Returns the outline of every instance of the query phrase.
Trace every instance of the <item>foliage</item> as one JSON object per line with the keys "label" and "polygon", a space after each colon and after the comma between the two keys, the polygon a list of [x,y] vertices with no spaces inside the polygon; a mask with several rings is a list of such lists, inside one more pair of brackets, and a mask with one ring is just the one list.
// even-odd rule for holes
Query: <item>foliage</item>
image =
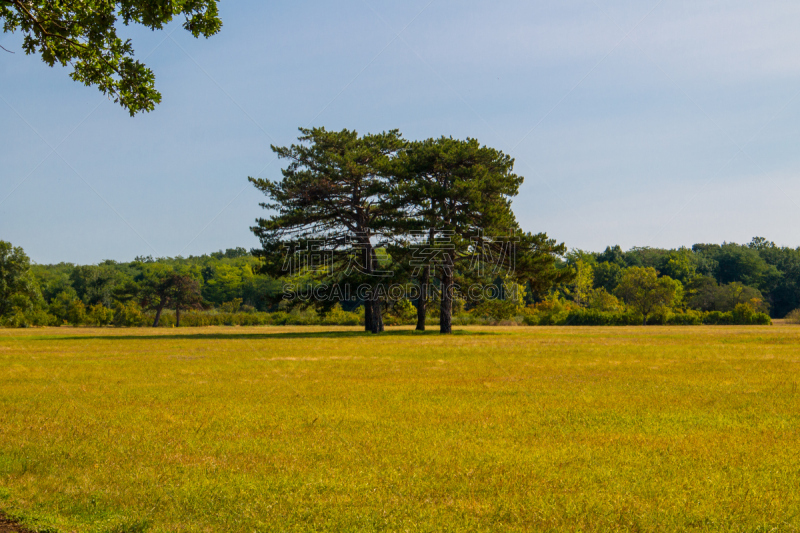
{"label": "foliage", "polygon": [[601,288],[609,293],[613,293],[620,281],[622,276],[623,267],[614,262],[601,262],[593,267],[594,283],[594,288]]}
{"label": "foliage", "polygon": [[165,281],[167,285],[167,299],[171,308],[175,310],[176,316],[176,327],[180,325],[181,311],[198,310],[204,307],[202,301],[199,282],[189,275],[176,272],[172,272],[168,276]]}
{"label": "foliage", "polygon": [[795,324],[800,324],[800,309],[796,309],[787,314],[785,318],[788,323]]}
{"label": "foliage", "polygon": [[364,320],[363,316],[356,313],[348,312],[343,310],[340,304],[336,304],[322,319],[321,323],[327,325],[332,325],[355,326],[362,324]]}
{"label": "foliage", "polygon": [[147,318],[142,311],[139,305],[135,301],[131,300],[124,303],[118,303],[114,309],[113,316],[113,324],[118,327],[141,327],[148,324]]}
{"label": "foliage", "polygon": [[229,302],[223,303],[220,307],[220,311],[224,313],[237,313],[241,307],[242,302],[242,298],[235,298]]}
{"label": "foliage", "polygon": [[0,321],[12,315],[23,315],[33,310],[41,298],[37,285],[30,271],[30,261],[28,257],[20,247],[15,247],[10,243],[0,240]]}
{"label": "foliage", "polygon": [[[475,139],[458,140],[448,136],[409,143],[408,148],[401,153],[392,167],[394,189],[392,195],[403,209],[402,226],[394,229],[399,232],[415,229],[430,231],[429,241],[440,253],[429,255],[428,262],[438,261],[435,269],[430,263],[430,274],[438,278],[441,289],[440,308],[440,332],[451,333],[455,277],[459,263],[472,259],[475,245],[483,252],[485,246],[503,246],[503,240],[484,239],[482,235],[505,236],[519,230],[511,208],[511,198],[517,194],[523,178],[513,173],[514,160],[499,150],[482,145]],[[530,243],[526,242],[519,249],[530,249]],[[523,236],[524,241],[530,241],[533,236]],[[472,239],[478,237],[477,245]]]}
{"label": "foliage", "polygon": [[613,295],[607,292],[605,288],[602,287],[590,290],[587,297],[587,308],[604,312],[616,312],[622,309],[623,306],[619,300]]}
{"label": "foliage", "polygon": [[594,273],[592,265],[582,259],[579,259],[572,264],[575,270],[575,276],[571,283],[567,284],[566,292],[576,303],[582,306],[587,305],[594,283]]}
{"label": "foliage", "polygon": [[666,276],[659,278],[655,269],[651,267],[631,267],[624,270],[620,282],[615,291],[617,295],[643,317],[644,324],[650,315],[670,309],[681,295],[682,289],[681,283]]}
{"label": "foliage", "polygon": [[[262,248],[254,253],[263,260],[262,272],[275,276],[290,274],[294,271],[308,269],[322,278],[331,280],[356,279],[361,283],[372,284],[379,278],[381,268],[376,247],[383,246],[374,239],[386,232],[388,222],[399,218],[396,209],[389,200],[388,182],[385,173],[389,161],[406,145],[397,130],[360,136],[356,131],[329,132],[323,128],[301,129],[300,143],[285,147],[271,146],[279,158],[289,160],[288,166],[282,170],[283,179],[278,182],[248,178],[269,200],[261,206],[275,212],[269,218],[257,220],[257,225],[251,228],[260,241]],[[379,300],[371,294],[366,301],[366,328],[376,334],[383,329]],[[314,252],[313,257],[319,257],[320,264],[298,265],[294,262],[298,252]]]}
{"label": "foliage", "polygon": [[105,326],[111,324],[114,318],[114,311],[99,303],[91,306],[86,314],[86,322],[88,325],[99,326]]}
{"label": "foliage", "polygon": [[76,298],[69,302],[65,318],[70,325],[77,326],[83,325],[86,323],[87,319],[86,307],[82,300]]}
{"label": "foliage", "polygon": [[746,303],[762,312],[768,311],[768,306],[764,300],[761,292],[754,288],[746,286],[738,282],[734,282],[724,285],[719,285],[714,278],[706,276],[698,276],[690,282],[686,296],[687,302],[690,307],[705,311],[732,311],[737,305]]}
{"label": "foliage", "polygon": [[133,115],[141,111],[151,111],[161,100],[161,96],[154,86],[155,77],[152,71],[134,57],[134,51],[130,40],[124,40],[117,35],[119,25],[140,24],[152,30],[160,30],[177,16],[185,16],[183,27],[195,37],[202,35],[208,37],[218,32],[222,24],[218,16],[217,0],[118,0],[114,1],[74,0],[67,2],[56,2],[44,0],[2,0],[0,4],[0,17],[3,21],[3,32],[21,31],[24,35],[23,50],[28,54],[39,54],[44,62],[52,67],[56,64],[72,66],[71,78],[88,86],[95,85]]}

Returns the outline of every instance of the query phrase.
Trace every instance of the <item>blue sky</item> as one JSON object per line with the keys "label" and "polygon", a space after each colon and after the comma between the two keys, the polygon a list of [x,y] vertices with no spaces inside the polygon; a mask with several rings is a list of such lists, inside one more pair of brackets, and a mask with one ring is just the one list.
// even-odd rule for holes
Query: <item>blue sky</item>
{"label": "blue sky", "polygon": [[67,69],[49,67],[19,51],[20,36],[0,34],[0,45],[18,52],[0,56],[0,238],[24,247],[34,261],[94,263],[104,259],[129,260],[138,255],[168,256],[198,254],[236,246],[258,245],[248,228],[261,213],[261,195],[246,182],[247,175],[278,179],[281,170],[268,145],[292,143],[300,126],[346,127],[369,133],[398,127],[408,139],[445,135],[476,138],[516,157],[516,171],[526,179],[513,207],[525,230],[546,232],[575,249],[602,250],[606,245],[675,247],[700,242],[745,241],[758,234],[783,245],[800,246],[800,32],[800,4],[781,1],[494,1],[448,0],[255,2],[222,0],[223,28],[217,37],[195,40],[175,23],[162,33],[127,27],[138,55],[154,70],[163,101],[154,112],[133,118],[94,89],[70,81]]}

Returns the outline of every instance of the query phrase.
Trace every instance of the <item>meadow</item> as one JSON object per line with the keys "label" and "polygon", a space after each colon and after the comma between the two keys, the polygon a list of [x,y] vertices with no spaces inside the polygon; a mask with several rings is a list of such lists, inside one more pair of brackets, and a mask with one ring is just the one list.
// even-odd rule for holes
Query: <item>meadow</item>
{"label": "meadow", "polygon": [[732,327],[462,327],[451,337],[394,327],[377,337],[346,327],[234,327],[137,329],[71,328],[0,330],[0,511],[35,531],[61,532],[478,531],[797,531],[800,521],[800,326]]}

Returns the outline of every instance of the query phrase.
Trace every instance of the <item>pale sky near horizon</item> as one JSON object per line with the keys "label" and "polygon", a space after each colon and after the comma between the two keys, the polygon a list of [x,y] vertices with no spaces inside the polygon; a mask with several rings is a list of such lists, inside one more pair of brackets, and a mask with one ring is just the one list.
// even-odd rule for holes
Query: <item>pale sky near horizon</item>
{"label": "pale sky near horizon", "polygon": [[248,229],[261,213],[262,196],[246,182],[248,175],[279,179],[281,167],[268,146],[291,144],[300,125],[373,132],[397,128],[409,139],[446,135],[475,138],[516,157],[516,171],[526,179],[513,207],[524,229],[545,232],[572,248],[600,251],[608,245],[674,247],[702,242],[746,242],[758,234],[787,247],[800,245],[800,4],[785,1],[510,1],[481,2],[465,0],[220,2],[224,27],[217,37],[195,40],[175,22],[164,32],[127,29],[137,53],[153,70],[164,101],[151,113],[133,117],[92,88],[71,81],[67,69],[50,67],[20,51],[21,36],[0,34],[0,45],[17,52],[0,54],[0,239],[22,246],[35,262],[95,263],[104,259],[130,260],[138,255],[185,256],[258,243]]}

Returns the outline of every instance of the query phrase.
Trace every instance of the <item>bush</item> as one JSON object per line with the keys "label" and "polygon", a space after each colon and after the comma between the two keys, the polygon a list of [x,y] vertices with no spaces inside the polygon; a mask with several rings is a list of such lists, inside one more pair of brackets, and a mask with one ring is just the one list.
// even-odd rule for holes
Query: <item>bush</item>
{"label": "bush", "polygon": [[[594,309],[577,308],[568,310],[568,306],[547,302],[544,306],[540,305],[533,308],[523,317],[524,323],[528,325],[589,326],[634,326],[642,324],[642,316],[636,312],[630,311],[607,312]],[[665,311],[648,317],[647,324],[652,325],[771,325],[771,318],[764,313],[756,311],[753,307],[747,304],[741,304],[733,311],[724,313],[719,311],[705,312],[696,310],[676,311],[671,312]]]}
{"label": "bush", "polygon": [[340,304],[337,303],[331,310],[329,313],[324,316],[321,322],[325,325],[331,325],[354,326],[364,324],[363,309],[361,315],[354,312],[348,312],[343,310]]}
{"label": "bush", "polygon": [[113,310],[110,309],[101,304],[96,304],[90,307],[89,311],[86,315],[86,322],[91,325],[96,326],[105,326],[111,324],[114,318]]}
{"label": "bush", "polygon": [[39,308],[23,311],[20,310],[0,321],[0,326],[16,328],[29,327],[40,327],[58,325],[58,319],[43,309]]}
{"label": "bush", "polygon": [[86,311],[84,303],[78,299],[74,299],[69,304],[66,313],[66,321],[73,326],[78,326],[83,325],[86,321]]}
{"label": "bush", "polygon": [[734,310],[729,312],[712,311],[705,314],[703,318],[703,323],[707,325],[772,325],[771,318],[765,313],[755,311],[752,307],[747,304],[738,304]]}
{"label": "bush", "polygon": [[539,303],[528,307],[523,313],[523,319],[525,324],[530,325],[561,325],[565,324],[571,312],[584,310],[575,303],[556,298],[551,298]]}
{"label": "bush", "polygon": [[508,321],[518,314],[517,302],[512,300],[490,299],[482,302],[469,312],[471,314],[487,318],[497,321]]}
{"label": "bush", "polygon": [[147,318],[135,301],[130,301],[126,303],[118,303],[114,311],[113,325],[119,327],[139,327],[148,325],[148,321]]}
{"label": "bush", "polygon": [[800,309],[795,309],[786,315],[785,320],[789,323],[796,324],[800,324]]}
{"label": "bush", "polygon": [[701,311],[691,309],[684,311],[680,311],[670,314],[667,318],[667,325],[703,325],[704,313]]}

